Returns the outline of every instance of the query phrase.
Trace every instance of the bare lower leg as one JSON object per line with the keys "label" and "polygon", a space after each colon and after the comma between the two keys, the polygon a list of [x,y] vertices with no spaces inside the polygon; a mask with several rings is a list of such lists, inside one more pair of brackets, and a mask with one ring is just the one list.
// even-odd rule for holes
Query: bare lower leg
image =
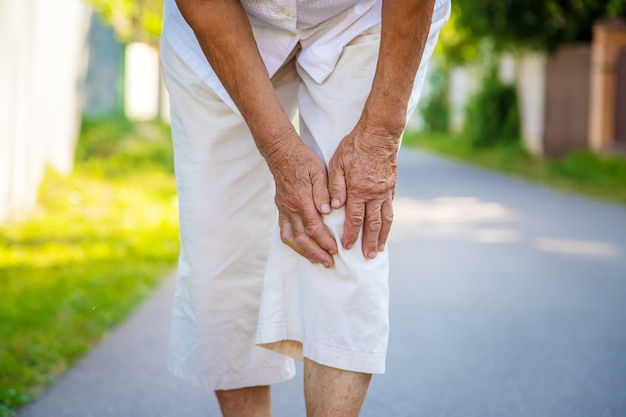
{"label": "bare lower leg", "polygon": [[372,375],[341,370],[325,366],[305,358],[304,365],[304,386],[307,417],[358,417],[360,412]]}
{"label": "bare lower leg", "polygon": [[269,386],[258,386],[232,390],[225,390],[215,391],[222,413],[224,417],[272,417],[271,396],[271,390]]}

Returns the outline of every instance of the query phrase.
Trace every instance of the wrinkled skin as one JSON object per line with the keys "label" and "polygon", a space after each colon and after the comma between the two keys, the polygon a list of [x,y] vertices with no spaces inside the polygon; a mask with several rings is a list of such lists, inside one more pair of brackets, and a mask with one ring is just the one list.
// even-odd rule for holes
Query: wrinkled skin
{"label": "wrinkled skin", "polygon": [[362,249],[365,257],[373,259],[377,253],[383,250],[388,237],[393,219],[393,209],[392,205],[397,181],[397,155],[399,139],[386,131],[382,134],[357,125],[353,131],[343,139],[330,162],[330,188],[333,209],[346,205],[346,217],[342,239],[342,245],[348,249],[352,248],[363,226]]}
{"label": "wrinkled skin", "polygon": [[380,130],[368,129],[359,124],[353,131],[342,140],[330,162],[330,181],[323,162],[310,149],[300,142],[289,142],[293,145],[279,147],[266,158],[276,184],[276,203],[279,213],[281,240],[302,256],[314,263],[321,263],[328,268],[333,265],[332,255],[337,253],[337,245],[322,221],[321,215],[330,212],[330,202],[335,210],[345,205],[346,217],[341,244],[347,249],[351,249],[356,241],[361,228],[363,228],[362,250],[365,257],[372,259],[385,247],[393,219],[392,203],[397,179],[397,167],[396,158],[399,140],[393,134]]}
{"label": "wrinkled skin", "polygon": [[337,244],[323,223],[321,215],[330,212],[327,172],[325,165],[314,152],[300,141],[294,141],[290,146],[282,146],[267,157],[268,165],[274,177],[276,188],[275,202],[279,213],[279,222],[281,233],[281,240],[302,256],[314,263],[321,263],[326,267],[333,266],[333,255],[337,253]]}

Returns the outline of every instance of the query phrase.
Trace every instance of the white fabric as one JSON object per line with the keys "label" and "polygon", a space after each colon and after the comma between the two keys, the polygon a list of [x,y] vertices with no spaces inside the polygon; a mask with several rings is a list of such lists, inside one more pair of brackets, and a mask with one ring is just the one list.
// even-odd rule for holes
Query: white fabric
{"label": "white fabric", "polygon": [[[277,383],[291,378],[296,371],[292,360],[254,345],[262,281],[276,219],[273,180],[265,162],[258,151],[243,119],[232,111],[178,56],[165,37],[160,44],[164,78],[171,98],[171,122],[174,145],[181,245],[177,286],[173,304],[168,365],[174,374],[196,385],[212,389],[229,389]],[[288,113],[295,114],[295,90],[289,85],[275,84],[277,93]]]}
{"label": "white fabric", "polygon": [[[266,269],[256,343],[300,360],[304,356],[319,363],[336,368],[366,373],[384,373],[389,328],[388,317],[388,254],[386,249],[373,260],[366,259],[361,251],[361,236],[349,252],[339,245],[339,253],[334,257],[335,267],[329,270],[318,264],[312,264],[281,242],[278,227],[275,232]],[[341,139],[351,131],[358,121],[369,91],[376,67],[380,37],[379,27],[360,36],[345,47],[334,72],[320,85],[301,67],[297,67],[301,83],[298,93],[298,105],[301,117],[300,126],[302,140],[315,150],[328,165]],[[440,8],[435,12],[429,37],[410,99],[407,118],[413,113],[423,86],[428,62],[436,44],[439,30],[448,17],[449,8]],[[345,213],[341,208],[324,217],[324,222],[339,243],[342,235]]]}
{"label": "white fabric", "polygon": [[[298,43],[303,46],[298,58],[299,65],[318,83],[323,82],[333,70],[344,46],[357,36],[370,28],[381,23],[381,0],[240,0],[248,14],[261,56],[271,77],[277,71]],[[181,14],[174,0],[165,0],[163,34],[181,57],[233,111],[238,112],[237,108],[207,61],[192,30]],[[436,0],[435,11],[448,4],[450,0]]]}
{"label": "white fabric", "polygon": [[[255,345],[259,343],[295,357],[306,356],[322,364],[348,370],[370,373],[384,372],[388,330],[388,259],[386,250],[373,261],[362,258],[360,240],[351,251],[342,250],[335,257],[336,266],[329,270],[310,264],[280,242],[277,231],[277,218],[273,198],[273,181],[265,162],[256,148],[245,122],[180,54],[168,37],[163,37],[161,46],[164,76],[170,95],[178,193],[181,242],[179,276],[173,309],[168,367],[178,376],[209,389],[230,389],[275,383],[291,378],[295,373],[293,359]],[[301,138],[327,163],[341,140],[356,124],[369,91],[376,65],[380,33],[376,26],[357,37],[344,47],[335,68],[320,84],[298,62],[298,54],[276,72],[272,80],[278,97],[288,115],[294,115],[299,107]],[[413,111],[423,84],[429,59],[434,48],[439,30],[449,15],[449,6],[435,10],[432,27],[410,101],[409,114]],[[342,232],[344,213],[338,209],[323,219],[336,237]]]}

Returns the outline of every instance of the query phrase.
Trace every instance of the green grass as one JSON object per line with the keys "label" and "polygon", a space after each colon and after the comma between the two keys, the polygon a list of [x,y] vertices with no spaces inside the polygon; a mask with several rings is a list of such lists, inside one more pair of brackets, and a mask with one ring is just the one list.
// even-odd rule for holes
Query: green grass
{"label": "green grass", "polygon": [[167,127],[155,123],[134,125],[122,120],[85,121],[77,151],[77,164],[73,174],[65,178],[49,171],[42,186],[37,210],[24,221],[5,224],[0,227],[0,416],[8,416],[41,393],[53,381],[79,359],[136,306],[175,265],[178,249],[177,210],[171,146]]}
{"label": "green grass", "polygon": [[619,203],[626,204],[626,157],[615,155],[600,155],[585,151],[575,152],[561,159],[536,159],[531,157],[517,144],[504,144],[486,148],[475,148],[461,136],[437,133],[407,132],[403,140],[404,146],[420,147],[465,162],[578,194]]}

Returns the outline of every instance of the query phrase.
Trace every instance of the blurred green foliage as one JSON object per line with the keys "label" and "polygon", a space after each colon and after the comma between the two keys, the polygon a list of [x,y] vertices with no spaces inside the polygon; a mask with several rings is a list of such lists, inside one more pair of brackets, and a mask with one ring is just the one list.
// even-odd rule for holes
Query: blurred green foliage
{"label": "blurred green foliage", "polygon": [[469,28],[459,23],[458,19],[460,11],[456,4],[456,0],[453,0],[452,12],[449,20],[441,31],[439,37],[435,53],[435,57],[444,67],[456,66],[475,61],[479,54],[480,41],[474,38]]}
{"label": "blurred green foliage", "polygon": [[512,143],[519,142],[521,134],[520,129],[520,118],[516,90],[514,85],[504,85],[499,79],[496,68],[491,66],[481,84],[481,88],[469,99],[466,109],[464,135],[471,144],[476,147],[492,146],[499,143]]}
{"label": "blurred green foliage", "polygon": [[593,24],[600,19],[607,17],[619,17],[626,18],[626,1],[622,0],[485,0],[481,1],[469,0],[453,0],[453,9],[451,19],[441,35],[439,48],[452,66],[477,59],[480,55],[480,50],[485,42],[499,51],[520,49],[553,50],[560,44],[587,41],[591,39]]}
{"label": "blurred green foliage", "polygon": [[174,169],[172,145],[169,139],[169,127],[162,122],[156,121],[145,123],[134,123],[122,118],[105,119],[93,118],[84,118],[82,126],[81,138],[76,149],[76,158],[79,164],[86,164],[92,169],[101,171],[102,175],[108,178],[112,178],[145,170],[150,171],[157,169],[169,174],[174,174]]}
{"label": "blurred green foliage", "polygon": [[447,132],[449,128],[449,108],[448,73],[440,68],[435,67],[429,77],[429,82],[431,89],[428,95],[424,99],[420,101],[419,111],[423,121],[425,130],[433,132]]}
{"label": "blurred green foliage", "polygon": [[133,41],[142,41],[155,44],[160,36],[162,27],[163,0],[85,0],[92,5],[104,23],[112,27],[120,41],[125,43]]}
{"label": "blurred green foliage", "polygon": [[33,399],[99,341],[108,330],[123,319],[175,266],[178,250],[177,203],[172,163],[173,155],[168,127],[157,123],[132,124],[122,119],[85,120],[78,145],[76,171],[66,178],[49,171],[42,187],[36,212],[26,220],[0,225],[0,416],[8,416]]}

